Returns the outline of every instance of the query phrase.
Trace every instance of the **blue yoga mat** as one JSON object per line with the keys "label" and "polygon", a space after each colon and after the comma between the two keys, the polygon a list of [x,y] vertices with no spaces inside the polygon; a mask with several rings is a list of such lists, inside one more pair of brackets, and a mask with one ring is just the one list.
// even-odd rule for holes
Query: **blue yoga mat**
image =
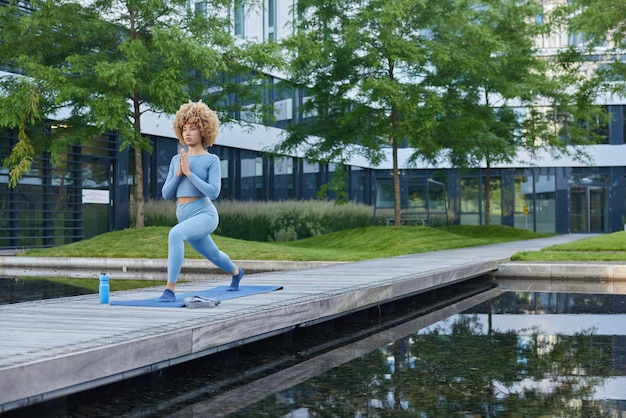
{"label": "blue yoga mat", "polygon": [[176,301],[172,302],[163,302],[157,301],[157,297],[148,299],[144,299],[123,301],[110,301],[110,305],[123,306],[158,307],[164,307],[177,308],[184,307],[183,298],[191,296],[201,296],[201,297],[217,299],[221,301],[236,298],[279,290],[283,288],[282,286],[243,285],[239,287],[239,291],[228,291],[229,286],[220,286],[205,290],[184,293],[176,296]]}

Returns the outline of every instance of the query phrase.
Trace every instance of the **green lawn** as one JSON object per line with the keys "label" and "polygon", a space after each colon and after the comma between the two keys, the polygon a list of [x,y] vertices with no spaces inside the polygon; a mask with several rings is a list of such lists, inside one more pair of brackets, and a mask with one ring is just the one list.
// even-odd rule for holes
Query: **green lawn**
{"label": "green lawn", "polygon": [[[291,242],[267,243],[246,241],[218,236],[213,237],[218,246],[233,259],[244,260],[340,261],[354,261],[457,248],[544,237],[549,235],[500,226],[452,226],[449,232],[444,228],[414,227],[390,227],[378,226],[346,230]],[[168,227],[147,227],[140,229],[129,229],[102,234],[94,238],[59,247],[24,251],[21,255],[32,256],[88,257],[139,258],[167,258],[167,243]],[[524,252],[516,254],[512,259],[520,261],[566,261],[571,260],[626,261],[626,232],[619,232],[592,237],[571,243],[553,246],[537,252]],[[188,246],[185,257],[192,258],[202,257]]]}
{"label": "green lawn", "polygon": [[[387,227],[380,226],[346,230],[297,241],[274,243],[245,241],[213,235],[217,245],[233,259],[262,260],[329,261],[353,261],[440,250],[473,246],[546,236],[522,230],[498,226],[479,227],[453,226],[449,232],[444,228],[414,227]],[[91,239],[53,248],[23,251],[23,255],[32,256],[89,257],[137,258],[167,258],[167,245],[168,227],[147,227],[140,229],[129,229],[102,234]],[[202,257],[188,246],[185,253],[188,258],[200,258]]]}
{"label": "green lawn", "polygon": [[617,232],[595,236],[570,243],[556,245],[544,248],[543,250],[535,252],[522,252],[515,254],[512,258],[513,261],[602,261],[607,262],[622,261],[626,261],[626,231]]}

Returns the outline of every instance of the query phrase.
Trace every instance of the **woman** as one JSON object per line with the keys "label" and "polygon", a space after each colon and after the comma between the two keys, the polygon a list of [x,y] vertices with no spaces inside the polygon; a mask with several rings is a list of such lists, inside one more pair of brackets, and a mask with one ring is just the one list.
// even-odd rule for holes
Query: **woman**
{"label": "woman", "polygon": [[208,152],[207,148],[213,145],[218,133],[219,121],[215,113],[203,102],[190,102],[181,106],[175,117],[173,127],[177,138],[184,147],[171,160],[168,174],[162,189],[163,199],[177,198],[176,215],[179,223],[170,230],[168,240],[167,286],[158,301],[171,302],[176,301],[175,288],[184,258],[184,242],[187,241],[195,250],[217,266],[232,275],[232,280],[228,290],[237,291],[245,270],[234,265],[228,255],[218,249],[210,235],[217,228],[219,220],[217,211],[212,201],[218,198],[221,188],[221,171],[219,157]]}

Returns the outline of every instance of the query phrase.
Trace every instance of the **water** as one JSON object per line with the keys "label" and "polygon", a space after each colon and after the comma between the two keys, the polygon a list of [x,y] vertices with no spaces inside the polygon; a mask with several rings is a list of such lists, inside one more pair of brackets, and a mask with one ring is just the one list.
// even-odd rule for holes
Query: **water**
{"label": "water", "polygon": [[31,301],[68,296],[74,296],[95,293],[91,290],[60,282],[49,280],[45,278],[21,278],[0,276],[0,286],[3,290],[0,293],[0,305],[14,303]]}
{"label": "water", "polygon": [[133,417],[285,417],[294,418],[329,417],[626,417],[626,296],[621,294],[502,291],[478,281],[482,289],[455,287],[455,292],[439,290],[366,316],[361,315],[301,330],[290,336],[278,337],[156,373],[6,414],[10,416],[83,417],[108,416]]}
{"label": "water", "polygon": [[[529,293],[505,293],[426,327],[422,317],[400,327],[400,334],[409,327],[412,331],[404,336],[394,335],[392,341],[335,367],[325,367],[344,354],[358,352],[366,343],[361,341],[318,359],[308,367],[323,373],[297,383],[290,376],[287,386],[241,408],[231,402],[229,411],[222,406],[227,399],[249,399],[255,392],[250,386],[224,399],[200,401],[186,410],[213,416],[210,412],[228,412],[231,417],[267,416],[304,417],[359,417],[382,416],[441,417],[462,416],[577,417],[624,416],[626,409],[626,296],[607,295]],[[267,381],[261,387],[273,387]]]}

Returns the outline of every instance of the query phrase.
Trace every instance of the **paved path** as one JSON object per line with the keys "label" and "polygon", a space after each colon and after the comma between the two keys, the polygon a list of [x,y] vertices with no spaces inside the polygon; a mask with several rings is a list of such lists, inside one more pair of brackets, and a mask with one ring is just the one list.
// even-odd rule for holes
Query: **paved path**
{"label": "paved path", "polygon": [[[248,275],[241,284],[282,285],[283,290],[224,301],[215,309],[186,309],[125,307],[99,304],[97,295],[55,299],[0,306],[0,315],[3,324],[0,336],[0,412],[96,386],[117,381],[230,348],[391,301],[492,272],[518,251],[537,250],[550,245],[582,239],[589,235],[565,235],[546,238],[486,246],[411,255],[287,271]],[[154,288],[112,293],[111,298],[117,300],[158,297],[162,290]],[[230,283],[229,276],[216,281],[188,283],[178,287],[179,292],[194,291]]]}

